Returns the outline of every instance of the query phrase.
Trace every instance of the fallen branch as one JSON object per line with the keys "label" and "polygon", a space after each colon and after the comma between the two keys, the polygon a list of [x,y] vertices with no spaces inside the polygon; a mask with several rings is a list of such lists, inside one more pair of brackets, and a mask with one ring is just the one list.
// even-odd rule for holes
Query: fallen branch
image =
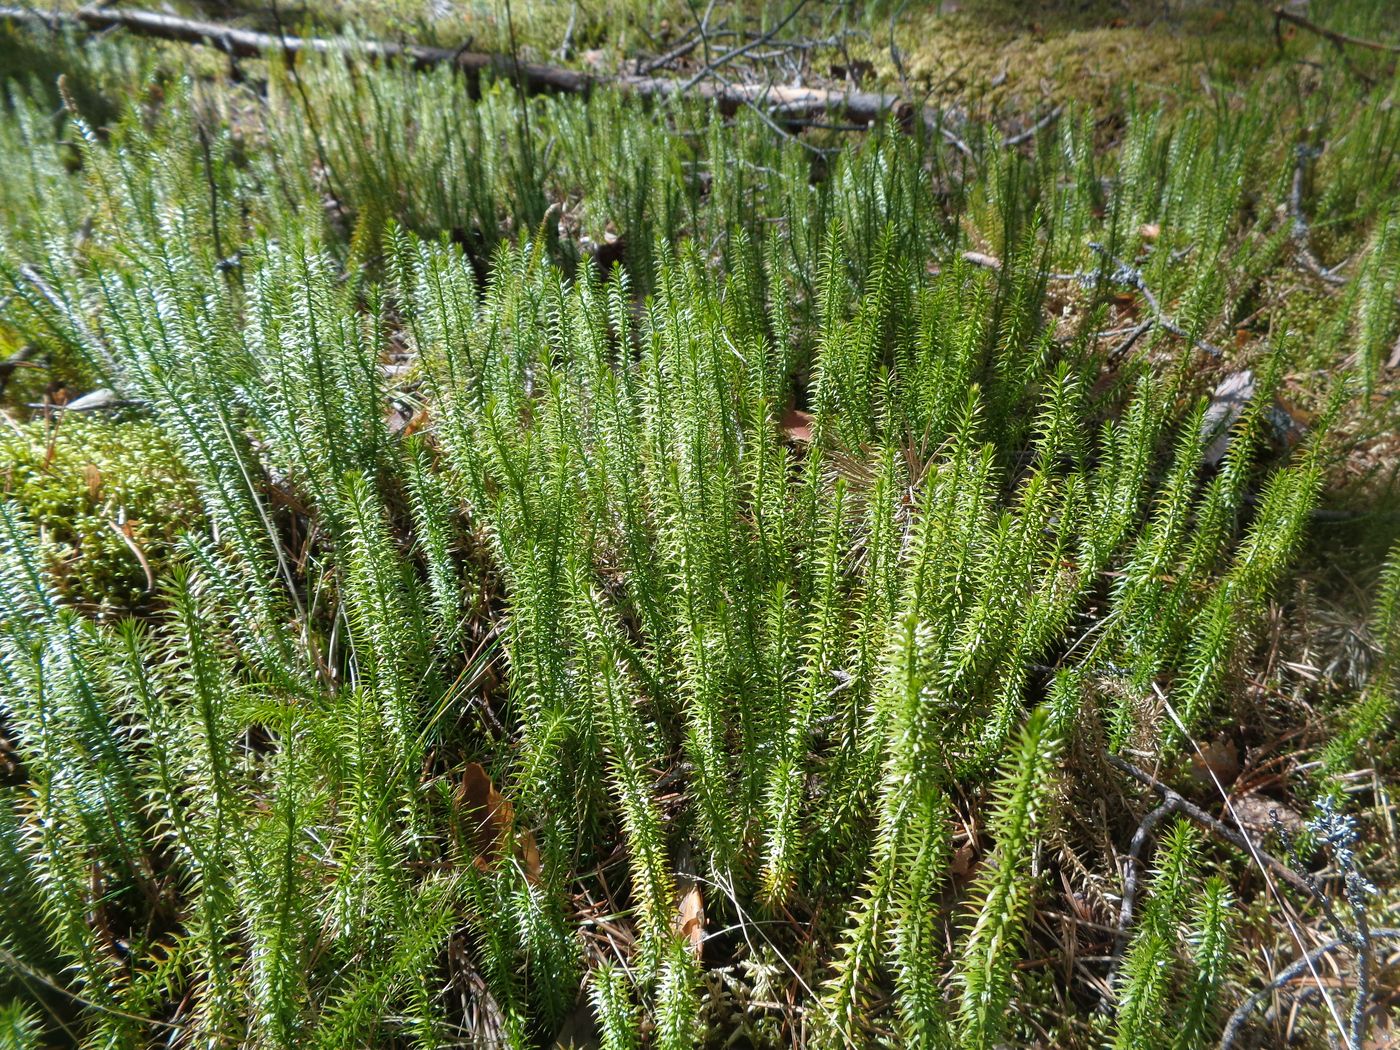
{"label": "fallen branch", "polygon": [[1097,271],[1078,271],[1071,273],[1052,273],[1047,275],[1048,279],[1074,281],[1089,287],[1101,280],[1136,290],[1142,297],[1152,315],[1145,327],[1140,325],[1125,343],[1114,350],[1110,357],[1116,358],[1126,352],[1150,327],[1154,325],[1188,342],[1195,348],[1215,357],[1222,357],[1223,351],[1213,344],[1195,337],[1166,315],[1157,297],[1147,285],[1141,271],[1109,253],[1102,244],[1090,242],[1089,247],[1106,261],[1114,264],[1114,269],[1103,268]]}
{"label": "fallen branch", "polygon": [[682,85],[682,92],[687,91],[702,80],[733,60],[770,41],[797,16],[809,0],[799,0],[792,9],[775,25],[766,33],[759,37],[735,48],[715,59],[707,61],[706,66]]}
{"label": "fallen branch", "polygon": [[[137,9],[112,9],[87,6],[71,12],[45,12],[21,7],[0,7],[0,19],[38,23],[53,29],[63,24],[80,26],[96,31],[123,29],[142,36],[191,44],[211,46],[235,58],[256,58],[279,53],[289,58],[302,53],[358,55],[377,60],[404,59],[416,66],[451,64],[468,73],[496,72],[507,76],[515,73],[511,56],[390,42],[292,36],[231,27],[224,24]],[[534,91],[578,92],[587,90],[593,80],[589,76],[559,67],[523,63],[519,69],[527,85]]]}
{"label": "fallen branch", "polygon": [[1311,897],[1320,896],[1317,888],[1290,867],[1260,848],[1243,835],[1187,800],[1177,792],[1142,769],[1118,756],[1108,753],[1104,756],[1110,765],[1148,787],[1163,800],[1163,808],[1170,806],[1171,810],[1187,817],[1221,839],[1256,856],[1261,864],[1290,885]]}
{"label": "fallen branch", "polygon": [[[1221,1050],[1230,1050],[1249,1016],[1260,1003],[1275,991],[1313,969],[1317,962],[1336,950],[1348,946],[1345,940],[1337,939],[1307,953],[1288,967],[1262,989],[1252,994],[1231,1016],[1225,1027],[1219,1046]],[[1371,941],[1400,939],[1400,928],[1381,928],[1368,931]]]}
{"label": "fallen branch", "polygon": [[1348,45],[1383,53],[1400,54],[1400,45],[1391,44],[1359,38],[1330,29],[1283,7],[1276,7],[1273,12],[1276,32],[1281,22],[1288,22],[1324,38],[1336,45]]}
{"label": "fallen branch", "polygon": [[[781,120],[797,125],[835,111],[853,122],[868,124],[890,115],[908,124],[916,115],[915,107],[898,94],[709,81],[693,84],[671,78],[624,74],[603,78],[557,66],[516,62],[508,55],[380,41],[278,35],[144,10],[84,7],[72,12],[43,12],[28,8],[2,6],[0,18],[54,28],[67,24],[97,31],[120,29],[151,38],[213,47],[235,58],[254,58],[277,53],[289,59],[303,53],[358,56],[378,61],[403,60],[416,67],[449,65],[474,78],[488,73],[518,80],[527,92],[588,94],[596,86],[610,86],[641,97],[667,100],[684,96],[712,102],[728,115],[745,106],[762,106]],[[938,113],[926,109],[918,115],[930,128],[938,127]]]}
{"label": "fallen branch", "polygon": [[1299,260],[1308,271],[1328,285],[1339,286],[1347,281],[1336,273],[1336,268],[1329,269],[1322,266],[1310,245],[1310,225],[1303,210],[1302,201],[1308,162],[1320,155],[1321,149],[1300,145],[1295,149],[1296,157],[1289,202],[1291,221],[1291,237]]}
{"label": "fallen branch", "polygon": [[1001,144],[1002,148],[1012,148],[1020,145],[1034,138],[1038,133],[1057,121],[1064,111],[1062,106],[1056,105],[1036,122],[1019,133],[1006,137]]}
{"label": "fallen branch", "polygon": [[1153,834],[1157,825],[1168,816],[1179,811],[1173,801],[1165,801],[1143,818],[1131,841],[1124,868],[1124,879],[1120,902],[1119,918],[1109,971],[1105,980],[1106,992],[1101,1006],[1108,1007],[1111,997],[1108,993],[1115,987],[1117,977],[1127,945],[1132,925],[1139,880],[1145,867],[1141,855],[1149,839]]}
{"label": "fallen branch", "polygon": [[1252,855],[1260,865],[1269,869],[1286,882],[1326,905],[1328,900],[1314,880],[1301,874],[1252,843],[1240,832],[1221,822],[1187,800],[1177,792],[1131,762],[1110,753],[1105,753],[1106,760],[1114,767],[1155,792],[1163,801],[1142,819],[1131,841],[1125,862],[1118,923],[1101,1010],[1111,1006],[1110,995],[1123,961],[1131,933],[1140,879],[1146,868],[1142,856],[1149,840],[1164,819],[1174,814],[1185,816],[1213,834]]}

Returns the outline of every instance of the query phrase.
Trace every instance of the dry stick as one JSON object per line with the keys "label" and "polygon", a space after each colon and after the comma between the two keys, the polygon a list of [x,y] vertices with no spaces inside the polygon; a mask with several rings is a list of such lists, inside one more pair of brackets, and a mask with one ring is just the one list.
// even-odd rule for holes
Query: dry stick
{"label": "dry stick", "polygon": [[[1263,999],[1286,984],[1315,967],[1316,963],[1334,951],[1347,946],[1346,940],[1338,939],[1309,952],[1288,967],[1262,989],[1252,994],[1230,1017],[1223,1032],[1219,1050],[1229,1050],[1240,1033],[1244,1023]],[[1380,928],[1369,932],[1371,941],[1400,939],[1400,928]]]}
{"label": "dry stick", "polygon": [[1155,323],[1155,319],[1149,318],[1132,328],[1122,342],[1112,349],[1107,356],[1108,362],[1116,362],[1132,348],[1142,336],[1151,330]]}
{"label": "dry stick", "polygon": [[637,66],[638,75],[648,75],[691,53],[702,43],[702,37],[694,35],[668,52]]}
{"label": "dry stick", "polygon": [[902,0],[896,9],[892,9],[889,20],[889,49],[892,61],[899,76],[901,85],[907,95],[909,93],[907,72],[904,65],[901,54],[895,40],[895,22],[903,13],[910,0]]}
{"label": "dry stick", "polygon": [[1165,330],[1191,343],[1197,348],[1215,357],[1222,357],[1222,351],[1212,344],[1194,337],[1172,320],[1167,317],[1155,295],[1147,285],[1140,270],[1125,263],[1108,252],[1103,245],[1091,242],[1089,247],[1106,260],[1115,263],[1118,268],[1110,277],[1115,283],[1124,284],[1135,289],[1142,295],[1153,315],[1155,323]]}
{"label": "dry stick", "polygon": [[683,84],[680,91],[683,94],[707,77],[734,59],[770,41],[789,24],[806,5],[809,0],[799,0],[785,16],[766,33],[757,38],[731,50],[713,61],[707,61],[706,66]]}
{"label": "dry stick", "polygon": [[[154,38],[212,46],[234,57],[257,58],[272,52],[290,56],[305,52],[382,60],[402,59],[417,67],[451,65],[474,78],[489,73],[520,80],[528,91],[588,94],[594,87],[607,86],[645,98],[672,99],[683,95],[714,103],[728,115],[746,106],[768,103],[793,125],[832,112],[841,112],[854,122],[869,123],[891,115],[907,120],[916,116],[916,110],[900,94],[725,83],[707,82],[693,85],[671,78],[629,75],[605,78],[550,65],[521,62],[517,66],[511,56],[413,44],[275,35],[143,10],[83,8],[73,12],[41,14],[26,8],[0,5],[0,18],[30,23],[79,25],[95,30],[122,29]],[[930,127],[937,126],[938,112],[927,109],[917,115]],[[716,60],[716,66],[736,56],[731,53]]]}
{"label": "dry stick", "polygon": [[131,536],[115,521],[109,520],[107,524],[117,537],[122,540],[137,559],[145,575],[146,581],[146,594],[152,594],[156,588],[156,582],[151,566],[144,553]]}
{"label": "dry stick", "polygon": [[[762,98],[757,102],[747,102],[748,107],[756,114],[758,118],[777,134],[793,142],[819,157],[825,157],[837,151],[821,148],[792,133],[775,122],[762,105]],[[717,72],[715,76],[724,82],[729,83]],[[768,86],[772,87],[770,79]]]}
{"label": "dry stick", "polygon": [[711,62],[710,41],[708,30],[708,24],[715,5],[715,0],[710,0],[703,14],[696,13],[695,0],[686,0],[687,6],[695,22],[696,44],[701,47],[704,61],[707,66]]}
{"label": "dry stick", "polygon": [[[1345,261],[1331,268],[1324,268],[1310,246],[1310,224],[1303,210],[1302,203],[1307,163],[1321,154],[1322,147],[1314,148],[1299,144],[1296,148],[1296,162],[1290,189],[1289,205],[1291,221],[1291,237],[1299,260],[1307,271],[1330,287],[1344,287],[1349,280],[1336,272],[1346,265]],[[1400,366],[1400,338],[1398,338],[1385,367],[1392,368]]]}
{"label": "dry stick", "polygon": [[1296,161],[1291,185],[1289,204],[1292,222],[1291,235],[1299,259],[1307,270],[1325,283],[1336,286],[1344,285],[1347,281],[1336,273],[1336,268],[1330,269],[1324,268],[1312,250],[1310,243],[1310,226],[1303,212],[1302,199],[1308,161],[1321,153],[1317,150],[1300,144],[1296,149]]}
{"label": "dry stick", "polygon": [[[1210,831],[1247,852],[1263,872],[1267,885],[1269,871],[1321,902],[1325,910],[1331,905],[1314,881],[1301,876],[1256,845],[1242,831],[1237,832],[1189,802],[1172,789],[1138,767],[1118,756],[1105,752],[1105,758],[1112,765],[1155,791],[1165,802],[1142,823],[1147,824],[1150,818],[1154,825],[1172,810],[1185,815]],[[1340,1031],[1347,1032],[1335,1007],[1322,985],[1311,957],[1305,952],[1301,967],[1311,972]],[[1120,931],[1116,941],[1111,972],[1116,973],[1126,941],[1126,926],[1120,922]],[[1131,884],[1125,880],[1124,896],[1126,905],[1130,888],[1135,896],[1136,866],[1130,873]],[[1304,947],[1301,936],[1295,929],[1294,934],[1301,951]],[[1180,723],[1169,704],[1167,709],[1180,727]],[[1141,849],[1135,834],[1133,847]]]}
{"label": "dry stick", "polygon": [[[1251,857],[1259,868],[1269,892],[1282,908],[1285,903],[1281,894],[1270,878],[1269,869],[1253,841],[1244,835],[1245,828],[1225,789],[1183,721],[1159,685],[1154,683],[1153,689],[1177,729],[1190,744],[1206,770],[1224,802],[1225,808],[1244,839]],[[1308,963],[1309,973],[1339,1032],[1346,1038],[1346,1028],[1335,1003],[1320,975],[1312,963]],[[1290,933],[1301,951],[1306,955],[1307,950],[1300,930],[1285,906],[1281,913]],[[1315,880],[1306,878],[1316,897],[1321,895],[1321,890]],[[1323,897],[1321,903],[1325,913],[1330,907],[1330,902]]]}
{"label": "dry stick", "polygon": [[1100,1008],[1105,1008],[1110,1004],[1112,991],[1126,949],[1133,920],[1139,879],[1143,870],[1141,855],[1157,824],[1170,815],[1179,811],[1175,802],[1169,799],[1148,813],[1141,822],[1132,839],[1124,868],[1124,882],[1121,896],[1119,917],[1112,954],[1112,960],[1105,982],[1105,991]]}
{"label": "dry stick", "polygon": [[1291,868],[1255,845],[1246,837],[1187,800],[1174,790],[1134,764],[1116,755],[1105,753],[1106,760],[1113,766],[1148,787],[1162,798],[1164,804],[1194,821],[1220,838],[1246,851],[1257,855],[1262,864],[1280,878],[1311,897],[1320,897],[1317,889]]}
{"label": "dry stick", "polygon": [[559,47],[554,53],[559,60],[566,60],[571,56],[573,49],[573,40],[579,8],[579,0],[573,0],[569,18],[562,41]]}
{"label": "dry stick", "polygon": [[940,121],[938,125],[938,130],[947,143],[969,159],[974,159],[974,154],[966,142]]}
{"label": "dry stick", "polygon": [[1338,45],[1349,45],[1384,53],[1400,54],[1400,45],[1391,44],[1354,37],[1325,27],[1283,7],[1276,7],[1273,12],[1276,33],[1280,22],[1287,21],[1324,38]]}
{"label": "dry stick", "polygon": [[1374,948],[1374,935],[1361,901],[1349,898],[1356,927],[1353,936],[1354,942],[1353,947],[1357,954],[1356,975],[1356,993],[1350,1020],[1350,1038],[1354,1046],[1361,1047],[1367,1024],[1367,1017],[1372,991],[1372,968]]}
{"label": "dry stick", "polygon": [[1002,148],[1010,148],[1018,146],[1034,137],[1040,132],[1058,120],[1063,111],[1063,106],[1057,104],[1043,117],[1035,123],[1021,132],[1004,139],[1001,144]]}
{"label": "dry stick", "polygon": [[1094,272],[1049,273],[1046,279],[1072,281],[1088,286],[1100,280],[1135,289],[1147,304],[1152,317],[1130,335],[1127,341],[1112,352],[1111,357],[1122,356],[1153,324],[1188,342],[1195,348],[1218,358],[1222,356],[1222,350],[1213,344],[1195,337],[1166,315],[1157,297],[1147,285],[1141,271],[1112,255],[1102,244],[1090,242],[1089,247],[1107,262],[1112,262],[1116,268],[1110,272],[1106,267]]}

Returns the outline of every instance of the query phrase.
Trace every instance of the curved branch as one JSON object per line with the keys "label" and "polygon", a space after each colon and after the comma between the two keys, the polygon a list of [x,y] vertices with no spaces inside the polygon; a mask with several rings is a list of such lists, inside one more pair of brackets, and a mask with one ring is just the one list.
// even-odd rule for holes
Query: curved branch
{"label": "curved branch", "polygon": [[[1231,1016],[1225,1027],[1218,1050],[1230,1050],[1249,1016],[1260,1002],[1282,986],[1302,975],[1328,954],[1348,945],[1345,941],[1338,939],[1313,950],[1294,962],[1262,989],[1252,994]],[[1389,940],[1400,939],[1400,928],[1383,928],[1370,931],[1370,939],[1375,940]]]}

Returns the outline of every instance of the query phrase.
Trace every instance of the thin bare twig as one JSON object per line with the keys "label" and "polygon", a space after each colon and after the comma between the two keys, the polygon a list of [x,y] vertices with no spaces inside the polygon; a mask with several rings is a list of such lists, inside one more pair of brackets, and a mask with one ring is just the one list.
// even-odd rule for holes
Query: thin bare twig
{"label": "thin bare twig", "polygon": [[1155,323],[1155,319],[1150,318],[1132,328],[1121,342],[1110,351],[1107,358],[1108,362],[1116,362],[1132,348],[1142,336],[1151,330]]}
{"label": "thin bare twig", "polygon": [[1179,811],[1174,801],[1169,799],[1148,813],[1142,820],[1131,841],[1124,868],[1123,888],[1120,900],[1119,918],[1112,955],[1112,961],[1105,983],[1106,987],[1103,1005],[1107,1005],[1126,949],[1133,920],[1138,884],[1144,868],[1141,855],[1156,827],[1163,819]]}
{"label": "thin bare twig", "polygon": [[1034,138],[1038,133],[1057,121],[1063,112],[1063,106],[1055,105],[1050,111],[1032,125],[1020,132],[1004,139],[1001,144],[1002,148],[1012,148],[1020,145]]}
{"label": "thin bare twig", "polygon": [[1290,191],[1289,206],[1292,223],[1291,235],[1299,260],[1308,271],[1327,284],[1338,286],[1345,284],[1347,280],[1336,273],[1336,268],[1329,269],[1322,266],[1311,248],[1310,239],[1310,227],[1302,207],[1302,200],[1308,163],[1321,154],[1322,149],[1299,145],[1295,150],[1295,166]]}
{"label": "thin bare twig", "polygon": [[579,8],[579,0],[573,0],[567,25],[560,45],[554,53],[555,57],[562,61],[567,60],[573,54],[573,41]]}
{"label": "thin bare twig", "polygon": [[[1206,770],[1224,802],[1224,806],[1240,833],[1248,852],[1261,873],[1268,891],[1280,905],[1282,917],[1300,951],[1306,954],[1307,950],[1302,933],[1287,910],[1283,897],[1271,878],[1270,869],[1264,859],[1265,855],[1245,833],[1245,827],[1227,792],[1179,715],[1159,685],[1153,683],[1153,689],[1176,728],[1189,743]],[[1324,1003],[1338,1031],[1345,1037],[1346,1028],[1336,1004],[1316,968],[1309,962],[1308,969],[1318,993]],[[1303,877],[1315,899],[1321,896],[1324,910],[1330,908],[1330,904],[1315,881],[1309,877]]]}
{"label": "thin bare twig", "polygon": [[109,527],[123,542],[137,559],[144,573],[146,580],[146,594],[154,593],[156,587],[156,581],[150,564],[144,553],[134,540],[118,522],[109,520],[107,523]]}
{"label": "thin bare twig", "polygon": [[[1348,946],[1345,940],[1337,939],[1307,953],[1284,970],[1263,988],[1253,994],[1233,1013],[1225,1026],[1218,1050],[1229,1050],[1241,1033],[1244,1023],[1257,1006],[1273,992],[1315,968],[1316,964],[1331,953]],[[1391,940],[1400,939],[1400,928],[1381,928],[1370,931],[1369,935],[1372,940]]]}
{"label": "thin bare twig", "polygon": [[1176,791],[1132,763],[1114,754],[1106,753],[1105,758],[1113,767],[1135,779],[1153,791],[1175,811],[1189,818],[1218,837],[1258,857],[1260,862],[1283,881],[1311,897],[1318,897],[1318,891],[1310,882],[1290,867],[1257,846],[1245,836],[1187,800]]}
{"label": "thin bare twig", "polygon": [[667,52],[644,63],[639,63],[636,70],[639,75],[648,75],[668,66],[673,62],[693,52],[702,42],[702,37],[698,35],[694,36],[687,35],[683,42]]}
{"label": "thin bare twig", "polygon": [[[1188,342],[1194,347],[1215,357],[1223,356],[1222,349],[1192,335],[1166,315],[1159,301],[1146,282],[1141,270],[1126,263],[1110,253],[1102,244],[1090,242],[1089,247],[1106,261],[1115,264],[1111,271],[1106,268],[1094,272],[1054,273],[1047,275],[1052,280],[1072,280],[1088,286],[1103,278],[1112,283],[1132,288],[1140,294],[1150,310],[1153,324]],[[1120,355],[1127,350],[1125,346],[1114,352]],[[1129,346],[1142,334],[1138,333],[1133,336]]]}
{"label": "thin bare twig", "polygon": [[1348,45],[1383,53],[1400,54],[1400,45],[1364,39],[1345,34],[1321,25],[1297,13],[1280,6],[1273,9],[1276,31],[1281,22],[1288,22],[1324,38],[1337,45]]}
{"label": "thin bare twig", "polygon": [[707,61],[706,66],[683,84],[680,90],[683,95],[702,80],[735,59],[769,42],[798,16],[809,0],[799,0],[771,29],[754,40],[732,49],[712,61]]}

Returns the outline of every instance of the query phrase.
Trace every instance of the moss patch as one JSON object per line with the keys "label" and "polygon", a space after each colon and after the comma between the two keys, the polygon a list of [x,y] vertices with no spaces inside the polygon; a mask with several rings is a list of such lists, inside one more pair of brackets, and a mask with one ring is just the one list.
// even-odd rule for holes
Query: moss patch
{"label": "moss patch", "polygon": [[6,497],[16,502],[40,530],[56,577],[69,600],[100,612],[129,611],[151,600],[147,566],[156,580],[169,559],[175,537],[203,520],[196,495],[171,449],[153,425],[143,422],[109,422],[71,417],[56,424],[36,422],[0,431],[0,483]]}
{"label": "moss patch", "polygon": [[[1273,39],[1252,8],[1193,9],[1174,18],[1162,17],[1160,5],[1086,4],[1013,5],[1000,0],[932,5],[903,17],[896,29],[904,74],[912,88],[946,101],[980,99],[999,108],[1026,110],[1045,98],[1083,103],[1100,110],[1119,103],[1127,92],[1150,101],[1168,101],[1186,87],[1199,93],[1201,75],[1230,80],[1245,76],[1274,61],[1276,50]],[[901,73],[887,47],[874,57],[880,78],[897,84]]]}

